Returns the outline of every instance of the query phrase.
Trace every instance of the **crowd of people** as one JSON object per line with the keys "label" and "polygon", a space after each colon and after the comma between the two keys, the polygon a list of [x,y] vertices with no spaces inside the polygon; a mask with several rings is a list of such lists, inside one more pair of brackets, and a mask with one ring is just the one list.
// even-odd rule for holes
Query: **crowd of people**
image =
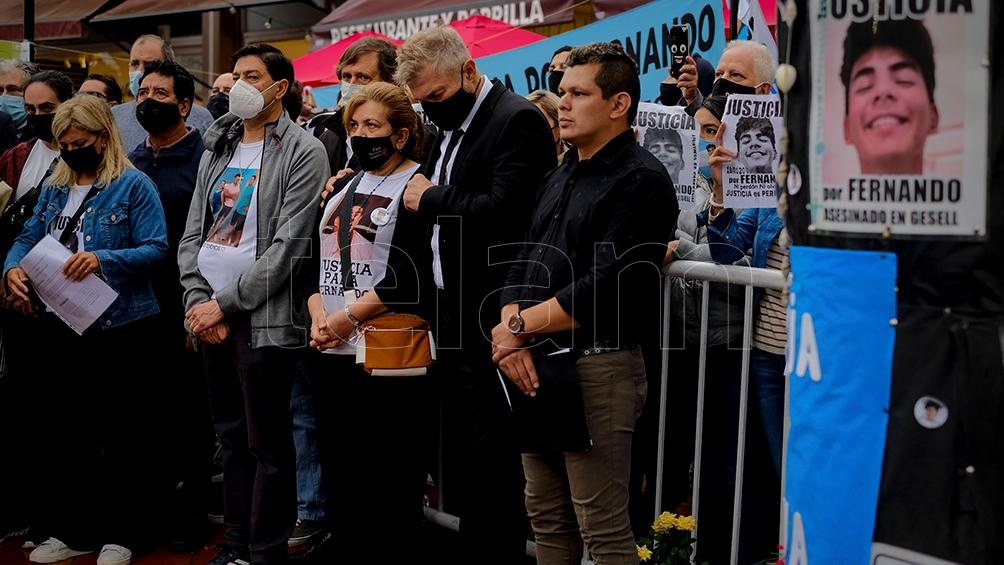
{"label": "crowd of people", "polygon": [[[776,66],[764,45],[743,40],[729,43],[716,66],[696,55],[662,85],[660,103],[687,107],[710,158],[697,177],[694,207],[680,211],[673,188],[681,170],[668,170],[653,153],[682,153],[679,136],[636,135],[632,127],[641,97],[638,65],[618,44],[602,43],[560,48],[550,62],[548,87],[523,98],[483,75],[456,31],[444,26],[415,33],[400,48],[372,36],[356,41],[337,62],[342,97],[337,109],[302,120],[302,91],[290,60],[271,44],[248,44],[233,54],[234,71],[219,76],[205,105],[196,104],[196,81],[161,37],[139,37],[130,49],[129,102],[113,79],[95,74],[78,86],[63,74],[20,62],[0,62],[1,114],[14,136],[0,158],[0,179],[12,188],[0,222],[4,291],[0,316],[5,367],[0,383],[0,433],[41,449],[0,469],[1,535],[19,534],[33,562],[49,563],[96,551],[99,565],[121,565],[166,538],[177,551],[190,551],[208,540],[210,514],[221,514],[225,539],[211,565],[280,563],[292,557],[385,545],[389,523],[399,548],[417,543],[430,482],[445,492],[444,509],[459,516],[462,552],[478,563],[520,564],[531,527],[539,563],[638,563],[635,535],[645,530],[654,469],[633,453],[650,433],[656,395],[669,395],[675,447],[666,465],[663,507],[689,514],[701,284],[673,279],[671,389],[658,390],[658,324],[659,318],[661,270],[676,259],[787,270],[789,238],[774,208],[736,210],[723,205],[722,167],[740,157],[721,142],[729,134],[745,145],[773,143],[774,135],[755,122],[731,133],[721,123],[727,95],[770,93]],[[719,564],[728,560],[741,372],[742,286],[711,284],[700,559]],[[765,491],[777,490],[780,479],[786,294],[770,290],[757,293],[752,335],[753,444]],[[367,322],[386,312],[412,312],[432,322],[439,357],[425,376],[377,377],[356,363],[356,349]],[[69,250],[61,274],[74,283],[97,275],[118,294],[111,306],[79,335],[39,297],[21,260],[49,235]],[[517,429],[519,396],[544,398],[555,366],[574,373],[582,415],[588,423],[589,448],[531,450]],[[775,546],[778,524],[762,519],[743,543],[742,563],[765,558]],[[213,489],[214,453],[222,468],[222,493]],[[391,549],[375,563],[401,560]]]}

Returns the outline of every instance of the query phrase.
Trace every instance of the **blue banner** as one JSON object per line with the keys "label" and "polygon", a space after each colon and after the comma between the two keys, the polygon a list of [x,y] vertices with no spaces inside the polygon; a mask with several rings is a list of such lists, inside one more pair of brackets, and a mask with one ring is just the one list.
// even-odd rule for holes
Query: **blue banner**
{"label": "blue banner", "polygon": [[652,101],[658,96],[660,83],[667,77],[670,53],[669,28],[677,24],[687,24],[697,33],[691,33],[691,52],[700,54],[715,66],[725,45],[724,25],[721,0],[657,0],[628,11],[526,46],[479,59],[477,63],[480,70],[490,78],[501,80],[505,86],[523,96],[534,90],[547,88],[547,68],[554,51],[563,45],[577,46],[595,42],[617,42],[638,61],[641,73],[641,101]]}
{"label": "blue banner", "polygon": [[785,550],[787,565],[868,563],[870,558],[888,420],[896,314],[896,256],[890,253],[852,251],[794,246],[791,250],[792,283],[789,296],[787,365],[790,425],[788,434],[784,491],[787,521]]}

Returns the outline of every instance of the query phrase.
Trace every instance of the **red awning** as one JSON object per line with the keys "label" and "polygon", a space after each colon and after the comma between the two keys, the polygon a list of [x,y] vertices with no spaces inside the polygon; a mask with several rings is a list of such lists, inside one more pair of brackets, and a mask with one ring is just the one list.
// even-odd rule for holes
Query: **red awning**
{"label": "red awning", "polygon": [[339,82],[335,68],[345,50],[353,43],[360,39],[371,36],[385,39],[398,46],[403,42],[372,32],[365,32],[350,36],[342,40],[298,58],[292,61],[296,79],[306,86],[318,86],[334,84]]}
{"label": "red awning", "polygon": [[[35,4],[35,40],[62,39],[80,37],[82,29],[80,21],[98,10],[107,0],[33,0]],[[0,4],[0,39],[15,41],[24,40],[24,0],[3,0]]]}
{"label": "red awning", "polygon": [[475,59],[526,45],[546,38],[546,36],[528,31],[496,20],[479,15],[476,15],[450,24],[459,34]]}
{"label": "red awning", "polygon": [[188,12],[199,12],[271,4],[291,3],[291,0],[188,0],[184,1],[174,0],[126,0],[121,4],[95,17],[92,21],[98,22],[130,18],[156,16]]}
{"label": "red awning", "polygon": [[454,0],[415,0],[405,3],[398,0],[347,0],[312,28],[313,34],[328,37],[334,42],[361,31],[374,31],[396,39],[405,39],[416,31],[437,25],[446,24],[475,15],[481,15],[519,27],[525,26],[569,22],[573,19],[572,9],[577,2],[573,0],[490,0],[479,2],[477,7],[471,7],[471,3]]}

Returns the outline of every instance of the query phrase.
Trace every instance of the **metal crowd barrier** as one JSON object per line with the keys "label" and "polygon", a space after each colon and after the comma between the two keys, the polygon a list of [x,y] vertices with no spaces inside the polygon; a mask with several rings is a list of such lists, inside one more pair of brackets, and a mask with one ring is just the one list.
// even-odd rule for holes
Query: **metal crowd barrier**
{"label": "metal crowd barrier", "polygon": [[[699,509],[702,441],[710,286],[714,282],[745,286],[742,365],[736,467],[736,479],[733,507],[730,565],[737,565],[743,485],[753,311],[753,288],[785,289],[788,283],[783,272],[774,270],[682,260],[673,262],[665,271],[663,282],[662,343],[662,361],[660,380],[658,447],[654,498],[655,498],[654,518],[662,513],[662,504],[668,395],[671,307],[671,280],[675,278],[703,281],[702,295],[697,409],[694,454],[694,474],[692,496],[692,515],[699,524],[694,533],[695,538],[700,528]],[[424,511],[427,521],[458,532],[460,518],[426,505]],[[528,540],[526,552],[528,556],[536,556],[536,545]],[[443,508],[443,488],[439,485],[439,509]],[[784,484],[783,464],[780,484]],[[787,407],[787,385],[784,402]],[[442,468],[442,453],[438,462]],[[593,563],[584,559],[583,564]]]}

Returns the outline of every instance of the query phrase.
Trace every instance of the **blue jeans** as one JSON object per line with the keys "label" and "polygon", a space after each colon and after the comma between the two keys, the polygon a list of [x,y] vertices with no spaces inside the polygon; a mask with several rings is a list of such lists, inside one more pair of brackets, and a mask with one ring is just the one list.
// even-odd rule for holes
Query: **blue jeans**
{"label": "blue jeans", "polygon": [[750,363],[750,375],[760,409],[762,421],[769,448],[778,476],[780,476],[781,468],[783,433],[785,382],[784,370],[785,366],[785,355],[778,355],[754,348],[751,352]]}
{"label": "blue jeans", "polygon": [[298,518],[307,520],[322,521],[326,519],[325,509],[326,499],[325,481],[318,448],[313,387],[301,363],[298,367],[294,378],[291,401],[292,427],[296,456],[297,514]]}

